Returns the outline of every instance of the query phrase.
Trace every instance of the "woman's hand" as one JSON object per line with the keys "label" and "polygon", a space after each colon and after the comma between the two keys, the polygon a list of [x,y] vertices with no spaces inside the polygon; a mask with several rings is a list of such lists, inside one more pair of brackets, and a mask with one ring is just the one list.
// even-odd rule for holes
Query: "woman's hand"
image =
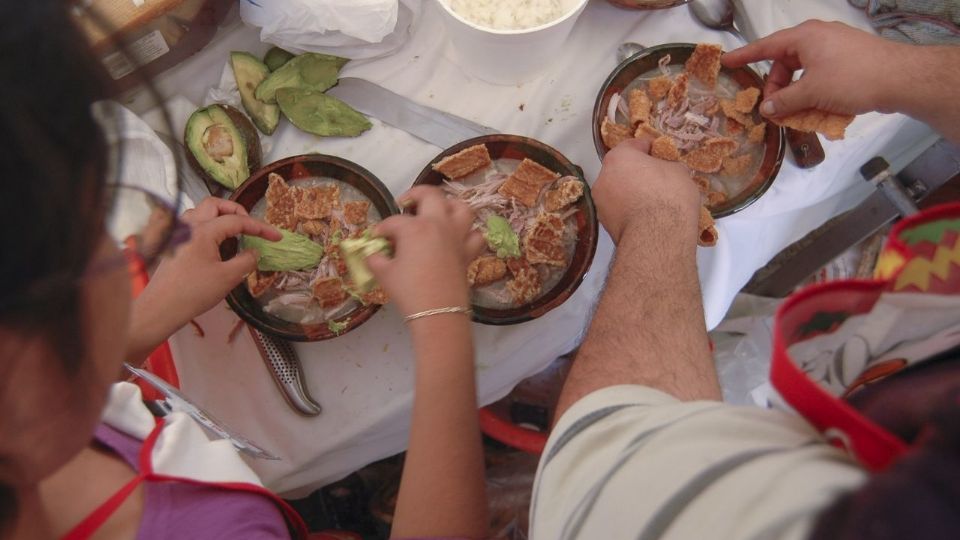
{"label": "woman's hand", "polygon": [[231,201],[210,197],[201,202],[197,207],[184,213],[180,218],[192,228],[190,241],[176,249],[172,256],[163,260],[140,297],[134,303],[131,326],[130,360],[141,360],[174,332],[195,317],[209,310],[218,303],[251,272],[256,269],[256,254],[250,251],[239,253],[230,260],[221,261],[219,247],[224,240],[240,235],[252,235],[275,241],[282,237],[278,230],[249,216],[243,207]]}
{"label": "woman's hand", "polygon": [[437,187],[417,186],[399,198],[401,205],[415,208],[416,214],[390,217],[379,224],[373,232],[392,241],[394,248],[393,258],[378,253],[368,258],[367,263],[378,281],[404,316],[436,308],[462,306],[470,306],[466,276],[467,266],[482,249],[484,241],[480,233],[471,230],[475,215],[463,202],[448,199]]}

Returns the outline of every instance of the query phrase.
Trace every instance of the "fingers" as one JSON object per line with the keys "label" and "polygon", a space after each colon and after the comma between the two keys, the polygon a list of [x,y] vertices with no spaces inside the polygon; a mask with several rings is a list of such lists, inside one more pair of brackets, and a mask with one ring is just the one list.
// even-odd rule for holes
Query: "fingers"
{"label": "fingers", "polygon": [[763,60],[782,60],[789,55],[797,38],[797,29],[790,28],[773,33],[766,37],[753,42],[733,51],[727,52],[721,56],[721,64],[729,68],[737,68],[755,62]]}
{"label": "fingers", "polygon": [[415,206],[417,215],[440,217],[446,216],[447,212],[446,198],[440,189],[434,186],[420,185],[422,186],[416,186],[404,193],[397,201],[405,208],[409,206]]}
{"label": "fingers", "polygon": [[388,218],[376,225],[373,231],[374,235],[386,238],[396,243],[397,238],[399,237],[403,228],[411,221],[416,218],[411,216],[403,215],[396,215]]}
{"label": "fingers", "polygon": [[771,70],[766,80],[763,95],[768,97],[785,87],[791,84],[795,70],[790,68],[784,62],[778,61],[773,63]]}
{"label": "fingers", "polygon": [[393,260],[382,253],[376,253],[369,256],[365,259],[367,266],[373,274],[377,281],[382,284],[385,280],[384,279],[391,271]]}
{"label": "fingers", "polygon": [[236,215],[247,216],[248,212],[243,206],[238,203],[216,197],[207,197],[198,205],[194,208],[183,213],[180,219],[189,224],[197,224],[212,220],[222,215]]}
{"label": "fingers", "polygon": [[473,260],[481,254],[486,246],[486,241],[483,236],[479,231],[472,231],[468,234],[465,245],[466,264]]}
{"label": "fingers", "polygon": [[234,286],[242,281],[248,273],[255,271],[257,267],[258,255],[255,250],[244,250],[228,260],[221,263],[226,277],[231,283]]}
{"label": "fingers", "polygon": [[476,216],[473,211],[467,204],[457,200],[448,200],[450,216],[454,224],[457,229],[466,233],[471,229]]}
{"label": "fingers", "polygon": [[205,224],[216,243],[219,244],[228,238],[243,234],[248,235],[257,236],[272,241],[279,241],[282,237],[280,231],[265,223],[248,216],[234,215],[218,216],[218,218]]}
{"label": "fingers", "polygon": [[816,107],[816,92],[811,90],[809,82],[802,78],[764,98],[759,110],[766,117],[783,117],[807,109]]}

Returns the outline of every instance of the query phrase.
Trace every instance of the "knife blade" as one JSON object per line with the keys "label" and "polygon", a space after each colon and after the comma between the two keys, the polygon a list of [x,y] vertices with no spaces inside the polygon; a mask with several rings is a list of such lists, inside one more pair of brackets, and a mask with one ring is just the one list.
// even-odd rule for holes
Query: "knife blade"
{"label": "knife blade", "polygon": [[[812,132],[803,132],[790,128],[786,128],[786,134],[787,142],[793,154],[795,163],[799,168],[810,168],[824,161],[825,157],[825,152],[817,134]],[[742,0],[732,0],[734,21],[734,27],[740,32],[741,36],[746,43],[750,43],[759,39],[759,34],[747,16]],[[769,74],[772,64],[768,61],[757,62],[762,66],[764,72]]]}
{"label": "knife blade", "polygon": [[[831,220],[802,239],[785,249],[766,266],[757,272],[743,290],[748,293],[771,297],[782,297],[788,294],[802,281],[849,248],[855,245],[901,215],[901,210],[891,197],[881,189],[877,189],[854,209]],[[914,200],[920,201],[952,178],[960,173],[960,148],[941,139],[925,151],[896,175],[899,183],[907,187]]]}
{"label": "knife blade", "polygon": [[188,415],[210,432],[219,438],[228,440],[236,448],[240,451],[257,458],[271,460],[280,460],[280,458],[263,449],[248,439],[236,434],[218,419],[189,400],[178,390],[161,378],[150,372],[125,363],[124,366],[129,372],[145,381],[158,391],[165,397],[170,410],[182,412]]}
{"label": "knife blade", "polygon": [[443,111],[422,105],[367,80],[349,77],[340,78],[337,85],[326,92],[343,101],[360,112],[378,119],[387,124],[407,132],[416,137],[441,148],[447,148],[464,140],[484,135],[497,134],[496,130]]}

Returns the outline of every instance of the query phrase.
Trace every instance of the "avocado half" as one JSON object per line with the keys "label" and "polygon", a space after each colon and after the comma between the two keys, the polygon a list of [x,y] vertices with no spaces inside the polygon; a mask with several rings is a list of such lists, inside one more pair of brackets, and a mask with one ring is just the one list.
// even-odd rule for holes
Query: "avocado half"
{"label": "avocado half", "polygon": [[216,104],[196,110],[187,120],[184,136],[184,143],[188,150],[187,155],[191,167],[207,181],[214,181],[231,190],[235,189],[249,177],[251,172],[259,168],[261,161],[261,150],[259,137],[252,123],[241,111],[227,105]]}

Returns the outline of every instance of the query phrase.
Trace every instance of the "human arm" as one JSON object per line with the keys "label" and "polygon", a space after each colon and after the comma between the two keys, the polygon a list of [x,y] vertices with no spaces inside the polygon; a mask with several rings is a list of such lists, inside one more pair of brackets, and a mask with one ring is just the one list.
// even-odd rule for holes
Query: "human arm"
{"label": "human arm", "polygon": [[720,399],[720,391],[708,344],[696,265],[696,250],[699,195],[685,168],[678,164],[661,161],[648,155],[649,142],[636,140],[622,143],[607,154],[599,177],[592,191],[601,221],[616,245],[616,254],[598,307],[562,391],[555,416],[559,418],[574,403],[593,391],[620,384],[637,384],[664,391],[682,400]]}
{"label": "human arm", "polygon": [[[960,109],[954,105],[956,90],[960,85],[960,46],[922,46],[897,43],[837,22],[807,21],[795,27],[780,31],[724,55],[721,60],[724,65],[731,68],[762,60],[772,60],[773,64],[764,91],[760,112],[768,117],[777,118],[810,108],[843,114],[858,114],[870,111],[901,112],[926,123],[953,142],[960,142]],[[794,73],[802,68],[804,75],[798,80],[793,82]]]}
{"label": "human arm", "polygon": [[[408,323],[415,353],[415,394],[410,437],[393,524],[392,537],[454,537],[485,538],[488,532],[483,456],[476,399],[474,355],[470,317],[462,313],[447,313],[413,320]],[[400,201],[412,201],[417,214],[390,217],[378,226],[377,233],[393,240],[394,258],[378,255],[368,258],[368,265],[402,315],[406,316],[436,308],[470,306],[465,272],[468,264],[484,242],[479,234],[470,232],[474,215],[462,202],[448,201],[436,187],[418,187],[407,193]]]}
{"label": "human arm", "polygon": [[161,262],[146,288],[134,301],[131,314],[130,340],[126,357],[128,362],[138,365],[159,345],[193,318],[207,311],[219,302],[256,267],[256,255],[249,251],[240,253],[228,261],[220,260],[219,245],[225,240],[240,234],[255,235],[270,240],[280,240],[280,233],[276,229],[249,216],[243,207],[231,201],[211,197],[201,202],[197,207],[184,213],[181,219],[191,227],[191,239],[185,244],[177,247],[173,254]]}

